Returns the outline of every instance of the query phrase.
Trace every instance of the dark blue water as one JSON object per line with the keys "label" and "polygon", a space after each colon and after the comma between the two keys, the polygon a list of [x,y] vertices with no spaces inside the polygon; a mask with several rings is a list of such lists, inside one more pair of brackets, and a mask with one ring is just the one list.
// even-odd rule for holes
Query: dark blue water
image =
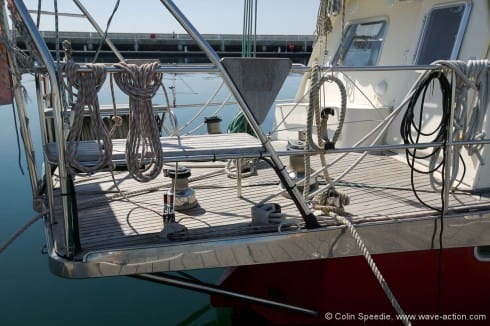
{"label": "dark blue water", "polygon": [[[180,323],[193,325],[216,324],[222,312],[209,307],[209,299],[207,295],[124,277],[115,277],[99,279],[70,280],[57,277],[49,272],[46,256],[40,252],[45,243],[44,232],[41,222],[37,222],[5,251],[0,256],[0,325],[175,325]],[[0,243],[2,243],[34,215],[28,175],[22,175],[18,165],[18,154],[12,106],[0,106],[0,209]],[[201,102],[207,100],[220,82],[215,76],[210,75],[203,77],[189,76],[184,79],[168,75],[164,81],[169,87],[172,83],[176,88],[177,104]],[[37,109],[31,102],[28,107],[33,135],[37,150],[37,161],[41,162],[39,126],[35,113]],[[300,76],[289,76],[278,98],[292,98],[300,81]],[[222,272],[221,268],[220,269],[191,271],[192,275],[206,282],[216,282]],[[24,84],[32,101],[36,102],[32,78],[25,76]],[[177,112],[181,123],[199,109]],[[234,116],[236,108],[231,107],[223,114],[227,120]],[[107,102],[110,98],[110,93],[106,87],[101,94],[101,99]],[[264,123],[266,132],[270,125],[271,116]],[[127,102],[121,94],[117,94],[118,102]],[[224,99],[228,94],[224,90],[218,99]],[[22,165],[27,174],[24,155],[22,155]],[[164,98],[161,96],[154,101],[162,103]]]}

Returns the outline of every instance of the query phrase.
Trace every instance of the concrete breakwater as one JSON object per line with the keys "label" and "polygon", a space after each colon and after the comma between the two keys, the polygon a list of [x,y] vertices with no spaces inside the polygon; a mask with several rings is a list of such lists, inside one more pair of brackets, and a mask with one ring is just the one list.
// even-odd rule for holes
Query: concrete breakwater
{"label": "concrete breakwater", "polygon": [[[108,36],[125,58],[132,59],[139,59],[143,58],[158,59],[163,63],[200,63],[207,62],[207,58],[194,42],[191,37],[186,34],[168,33],[159,34],[151,33],[109,33]],[[256,39],[256,49],[257,57],[284,57],[291,58],[293,62],[306,64],[311,52],[314,39],[313,35],[258,35]],[[78,61],[91,61],[97,50],[101,41],[100,35],[94,32],[60,32],[59,41],[69,40],[71,44],[73,57]],[[242,36],[238,34],[204,34],[203,36],[216,51],[220,57],[234,57],[241,56],[242,46]],[[56,34],[52,32],[41,32],[49,48],[54,52],[56,48]],[[116,57],[112,54],[108,46],[104,44],[99,55],[99,60],[110,61],[117,61]],[[18,37],[17,42],[20,47],[25,48],[24,40]]]}

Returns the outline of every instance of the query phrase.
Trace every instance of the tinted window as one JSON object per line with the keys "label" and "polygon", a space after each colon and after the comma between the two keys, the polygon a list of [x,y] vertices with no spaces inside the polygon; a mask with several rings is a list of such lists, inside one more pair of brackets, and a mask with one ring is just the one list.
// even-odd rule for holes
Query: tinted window
{"label": "tinted window", "polygon": [[383,40],[386,22],[382,21],[376,21],[378,22],[373,22],[353,24],[349,25],[345,33],[344,39],[334,59],[334,64],[348,66],[372,66],[377,64]]}
{"label": "tinted window", "polygon": [[456,59],[459,49],[460,44],[457,42],[459,34],[465,32],[462,24],[464,20],[466,6],[464,3],[450,6],[432,9],[426,21],[417,57],[416,64],[429,64],[437,60]]}

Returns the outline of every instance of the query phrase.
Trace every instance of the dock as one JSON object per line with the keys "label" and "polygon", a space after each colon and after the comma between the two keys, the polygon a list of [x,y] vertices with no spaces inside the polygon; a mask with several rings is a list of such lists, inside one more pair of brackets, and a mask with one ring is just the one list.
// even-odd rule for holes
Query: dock
{"label": "dock", "polygon": [[[126,59],[158,59],[163,63],[205,63],[209,61],[189,35],[174,33],[109,33],[108,36]],[[295,63],[306,64],[311,52],[314,40],[314,35],[258,35],[256,39],[256,57],[270,57],[289,58]],[[59,36],[60,42],[67,40],[71,43],[73,56],[77,62],[91,61],[95,54],[101,41],[100,35],[95,32],[61,32]],[[242,45],[242,34],[202,34],[220,57],[241,57]],[[42,31],[41,34],[45,40],[50,50],[54,53],[56,46],[56,33],[51,31]],[[100,60],[116,62],[117,60],[110,50],[108,46],[104,45],[99,56]],[[18,36],[17,43],[21,49],[26,49],[24,40]]]}

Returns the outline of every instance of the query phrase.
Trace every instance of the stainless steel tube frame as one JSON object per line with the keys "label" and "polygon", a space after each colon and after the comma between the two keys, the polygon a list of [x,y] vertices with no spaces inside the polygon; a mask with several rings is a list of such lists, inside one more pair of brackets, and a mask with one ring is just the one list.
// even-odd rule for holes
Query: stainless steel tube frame
{"label": "stainless steel tube frame", "polygon": [[[46,125],[46,118],[44,109],[45,109],[43,100],[44,92],[41,91],[42,79],[40,73],[35,73],[36,94],[37,98],[38,108],[38,112],[40,119],[42,142],[43,144],[47,144],[49,142],[48,137],[48,133]],[[48,202],[48,207],[50,212],[54,212],[54,201],[50,199],[54,198],[53,187],[54,189],[51,168],[48,163],[48,159],[45,151],[43,151],[44,165],[45,172],[46,191],[50,200]],[[55,217],[51,214],[49,215],[50,223],[54,223],[53,218]]]}
{"label": "stainless steel tube frame", "polygon": [[[48,49],[46,44],[42,38],[23,1],[19,0],[13,0],[13,3],[19,15],[23,21],[46,68],[51,84],[51,90],[52,94],[55,128],[55,133],[57,140],[59,178],[62,196],[62,201],[64,221],[66,256],[70,257],[74,254],[73,231],[73,217],[69,209],[69,199],[66,195],[68,190],[68,175],[65,160],[65,149],[63,129],[63,121],[61,113],[62,105],[55,64]],[[51,216],[55,212],[50,212]]]}
{"label": "stainless steel tube frame", "polygon": [[[17,80],[16,76],[12,76],[12,83],[17,112],[20,125],[20,130],[26,155],[26,160],[30,177],[32,194],[34,199],[38,196],[39,188],[39,179],[34,156],[34,151],[31,134],[28,126],[23,93],[20,85]],[[9,59],[9,66],[12,71],[17,71],[17,65],[15,55],[13,55],[8,47],[7,47]],[[4,21],[7,22],[7,15],[5,11],[2,13]],[[34,210],[38,210],[35,206]],[[42,210],[41,206],[40,210]]]}
{"label": "stainless steel tube frame", "polygon": [[170,12],[187,32],[196,42],[199,47],[204,51],[211,63],[217,67],[223,78],[226,84],[242,109],[245,117],[264,147],[264,149],[268,152],[273,163],[277,169],[276,172],[286,184],[285,186],[291,189],[291,194],[303,218],[311,217],[311,212],[306,202],[293,182],[290,178],[285,168],[266,135],[263,132],[253,116],[250,109],[238,90],[221,62],[219,57],[209,44],[199,33],[175,4],[170,0],[160,0]]}
{"label": "stainless steel tube frame", "polygon": [[94,28],[95,28],[97,32],[104,40],[104,41],[109,47],[120,61],[125,61],[124,57],[122,55],[116,47],[109,38],[105,37],[105,33],[86,9],[81,3],[79,0],[72,0],[89,21]]}
{"label": "stainless steel tube frame", "polygon": [[443,217],[447,214],[449,206],[449,195],[450,191],[453,160],[452,154],[454,150],[453,145],[453,138],[454,118],[456,102],[455,100],[456,90],[456,73],[453,71],[451,71],[451,94],[450,113],[450,117],[449,124],[447,132],[447,142],[444,149],[446,162],[445,163],[443,179],[442,181],[444,185],[443,197],[444,201],[443,202],[442,213]]}

